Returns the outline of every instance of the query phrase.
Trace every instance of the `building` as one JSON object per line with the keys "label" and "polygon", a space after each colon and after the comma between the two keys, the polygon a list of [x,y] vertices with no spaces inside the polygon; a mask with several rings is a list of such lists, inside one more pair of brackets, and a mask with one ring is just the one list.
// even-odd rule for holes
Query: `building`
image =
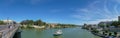
{"label": "building", "polygon": [[2,21],[8,25],[12,25],[17,23],[16,22],[12,20],[4,20]]}
{"label": "building", "polygon": [[120,16],[118,16],[118,21],[120,21]]}
{"label": "building", "polygon": [[53,28],[57,26],[59,24],[55,23],[46,23],[50,26],[47,27]]}
{"label": "building", "polygon": [[50,27],[54,28],[55,27],[58,25],[54,23],[49,25],[51,26]]}
{"label": "building", "polygon": [[114,22],[112,21],[103,21],[105,22],[101,22],[97,25],[104,25],[104,29],[105,28],[109,26]]}

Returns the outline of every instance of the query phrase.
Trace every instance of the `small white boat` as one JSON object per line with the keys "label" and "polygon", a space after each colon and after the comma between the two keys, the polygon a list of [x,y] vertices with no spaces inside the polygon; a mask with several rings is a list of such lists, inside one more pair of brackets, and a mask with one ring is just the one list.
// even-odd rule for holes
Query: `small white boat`
{"label": "small white boat", "polygon": [[62,34],[62,30],[59,30],[55,32],[54,35],[55,36],[63,35]]}

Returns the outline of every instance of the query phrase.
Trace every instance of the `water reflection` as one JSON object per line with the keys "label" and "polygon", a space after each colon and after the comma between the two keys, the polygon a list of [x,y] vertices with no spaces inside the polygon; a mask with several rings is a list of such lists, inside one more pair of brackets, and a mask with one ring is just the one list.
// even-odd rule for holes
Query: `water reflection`
{"label": "water reflection", "polygon": [[62,38],[62,36],[54,36],[54,38]]}
{"label": "water reflection", "polygon": [[39,32],[43,31],[44,30],[46,29],[39,29],[35,28],[37,29],[31,28],[25,28],[27,29],[21,28],[21,30],[26,30],[31,31],[29,30],[34,31],[32,30]]}
{"label": "water reflection", "polygon": [[17,34],[16,32],[13,38],[21,38],[21,32],[17,32]]}

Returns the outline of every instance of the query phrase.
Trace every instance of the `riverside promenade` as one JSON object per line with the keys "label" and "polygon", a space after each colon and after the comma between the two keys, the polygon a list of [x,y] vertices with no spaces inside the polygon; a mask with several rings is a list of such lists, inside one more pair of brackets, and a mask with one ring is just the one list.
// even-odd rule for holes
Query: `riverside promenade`
{"label": "riverside promenade", "polygon": [[13,38],[13,36],[14,36],[17,31],[18,33],[19,28],[19,24],[16,24],[12,25],[0,25],[0,38]]}

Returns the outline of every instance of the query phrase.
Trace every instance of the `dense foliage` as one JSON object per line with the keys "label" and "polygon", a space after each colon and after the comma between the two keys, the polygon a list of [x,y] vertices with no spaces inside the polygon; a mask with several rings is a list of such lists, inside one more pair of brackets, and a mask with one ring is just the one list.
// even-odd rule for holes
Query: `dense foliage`
{"label": "dense foliage", "polygon": [[112,21],[114,22],[110,25],[118,27],[120,24],[120,22],[118,21]]}
{"label": "dense foliage", "polygon": [[34,24],[36,26],[42,26],[40,27],[45,26],[46,29],[47,27],[50,28],[48,27],[53,28],[68,28],[77,27],[79,25],[69,24],[62,24],[58,23],[60,24],[54,23],[56,24],[52,23],[48,23],[44,22],[43,21],[39,19],[40,20],[24,20],[19,23],[24,26],[21,27],[32,28],[33,28]]}
{"label": "dense foliage", "polygon": [[24,20],[21,22],[20,23],[20,24],[25,25],[40,25],[38,26],[43,25],[47,24],[46,23],[41,21],[40,19],[35,21],[31,20]]}
{"label": "dense foliage", "polygon": [[4,22],[0,20],[0,25],[6,24]]}

